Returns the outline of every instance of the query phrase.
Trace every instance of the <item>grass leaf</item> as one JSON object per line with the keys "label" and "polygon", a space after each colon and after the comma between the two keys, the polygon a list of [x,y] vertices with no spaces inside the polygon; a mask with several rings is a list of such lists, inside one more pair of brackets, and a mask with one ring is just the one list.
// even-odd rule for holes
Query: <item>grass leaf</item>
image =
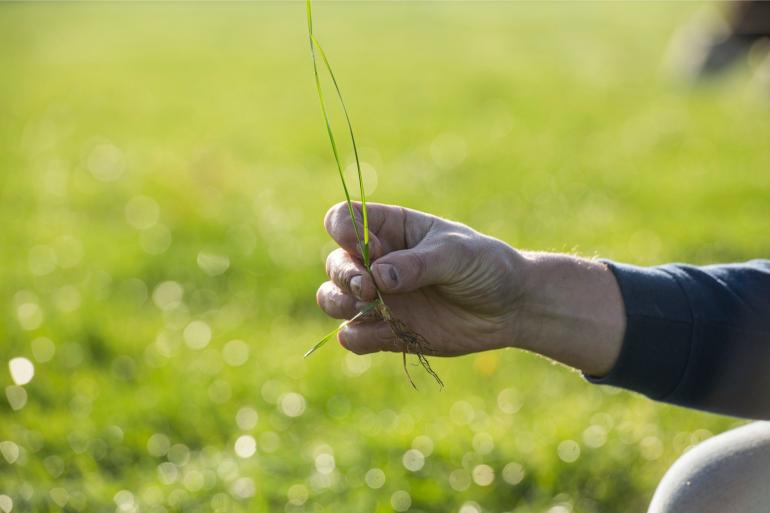
{"label": "grass leaf", "polygon": [[377,306],[375,301],[367,306],[352,318],[343,322],[336,328],[326,335],[309,349],[309,350],[304,353],[303,358],[307,358],[309,356],[321,347],[349,324],[357,320]]}
{"label": "grass leaf", "polygon": [[[370,267],[368,219],[364,186],[359,155],[351,120],[339,86],[327,56],[313,32],[312,11],[311,0],[307,0],[306,5],[309,39],[316,87],[325,124],[345,196],[351,220],[364,265],[368,270]],[[362,208],[362,224],[363,238],[360,234],[348,188],[340,158],[337,144],[332,130],[320,80],[316,55],[316,48],[330,77],[343,110],[353,148]]]}

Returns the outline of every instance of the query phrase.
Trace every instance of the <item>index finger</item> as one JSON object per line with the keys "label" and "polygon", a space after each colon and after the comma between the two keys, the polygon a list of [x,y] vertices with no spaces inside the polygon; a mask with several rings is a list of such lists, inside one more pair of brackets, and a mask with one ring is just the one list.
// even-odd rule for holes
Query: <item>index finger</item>
{"label": "index finger", "polygon": [[[433,224],[439,218],[399,206],[374,203],[367,203],[367,211],[370,239],[370,254],[373,260],[393,251],[411,248],[420,242],[427,234]],[[356,233],[351,219],[347,203],[341,202],[330,208],[325,217],[324,224],[331,237],[344,249],[354,255],[360,255],[360,250],[357,243]],[[363,239],[363,227],[361,205],[358,201],[352,204],[359,236]]]}

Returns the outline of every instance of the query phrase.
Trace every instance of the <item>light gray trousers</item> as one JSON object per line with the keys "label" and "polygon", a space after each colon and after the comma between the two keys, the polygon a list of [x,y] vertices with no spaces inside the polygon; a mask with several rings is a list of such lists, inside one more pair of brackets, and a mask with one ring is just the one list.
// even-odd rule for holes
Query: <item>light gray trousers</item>
{"label": "light gray trousers", "polygon": [[677,460],[664,476],[655,493],[648,513],[770,513],[770,422],[755,422],[710,438],[687,452]]}

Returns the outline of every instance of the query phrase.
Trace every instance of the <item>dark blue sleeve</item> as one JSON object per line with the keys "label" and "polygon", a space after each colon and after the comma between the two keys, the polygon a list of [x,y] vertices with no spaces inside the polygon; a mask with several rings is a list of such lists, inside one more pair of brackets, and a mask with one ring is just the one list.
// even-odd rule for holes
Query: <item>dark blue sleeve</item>
{"label": "dark blue sleeve", "polygon": [[755,260],[741,264],[717,265],[699,267],[676,264],[647,268],[607,262],[618,282],[625,306],[627,325],[621,352],[612,370],[605,377],[587,377],[594,383],[613,385],[642,393],[656,400],[724,414],[761,419],[770,419],[770,260]]}

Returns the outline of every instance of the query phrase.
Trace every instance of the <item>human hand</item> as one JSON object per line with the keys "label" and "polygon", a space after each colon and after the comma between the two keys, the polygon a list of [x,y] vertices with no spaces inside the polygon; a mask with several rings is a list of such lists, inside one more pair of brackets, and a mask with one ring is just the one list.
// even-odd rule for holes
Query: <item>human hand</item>
{"label": "human hand", "polygon": [[[367,203],[370,232],[371,275],[361,262],[352,223],[345,202],[330,208],[324,220],[327,231],[340,246],[327,257],[326,270],[330,280],[322,284],[317,293],[318,305],[331,317],[348,320],[376,299],[377,287],[393,315],[427,340],[426,355],[453,356],[514,345],[517,328],[517,303],[523,292],[526,258],[504,242],[484,235],[466,226],[425,213],[398,206]],[[403,343],[395,336],[386,322],[371,315],[349,325],[338,334],[339,342],[349,350],[361,354],[379,351],[404,351]],[[355,204],[357,216],[360,220],[360,205]]]}

